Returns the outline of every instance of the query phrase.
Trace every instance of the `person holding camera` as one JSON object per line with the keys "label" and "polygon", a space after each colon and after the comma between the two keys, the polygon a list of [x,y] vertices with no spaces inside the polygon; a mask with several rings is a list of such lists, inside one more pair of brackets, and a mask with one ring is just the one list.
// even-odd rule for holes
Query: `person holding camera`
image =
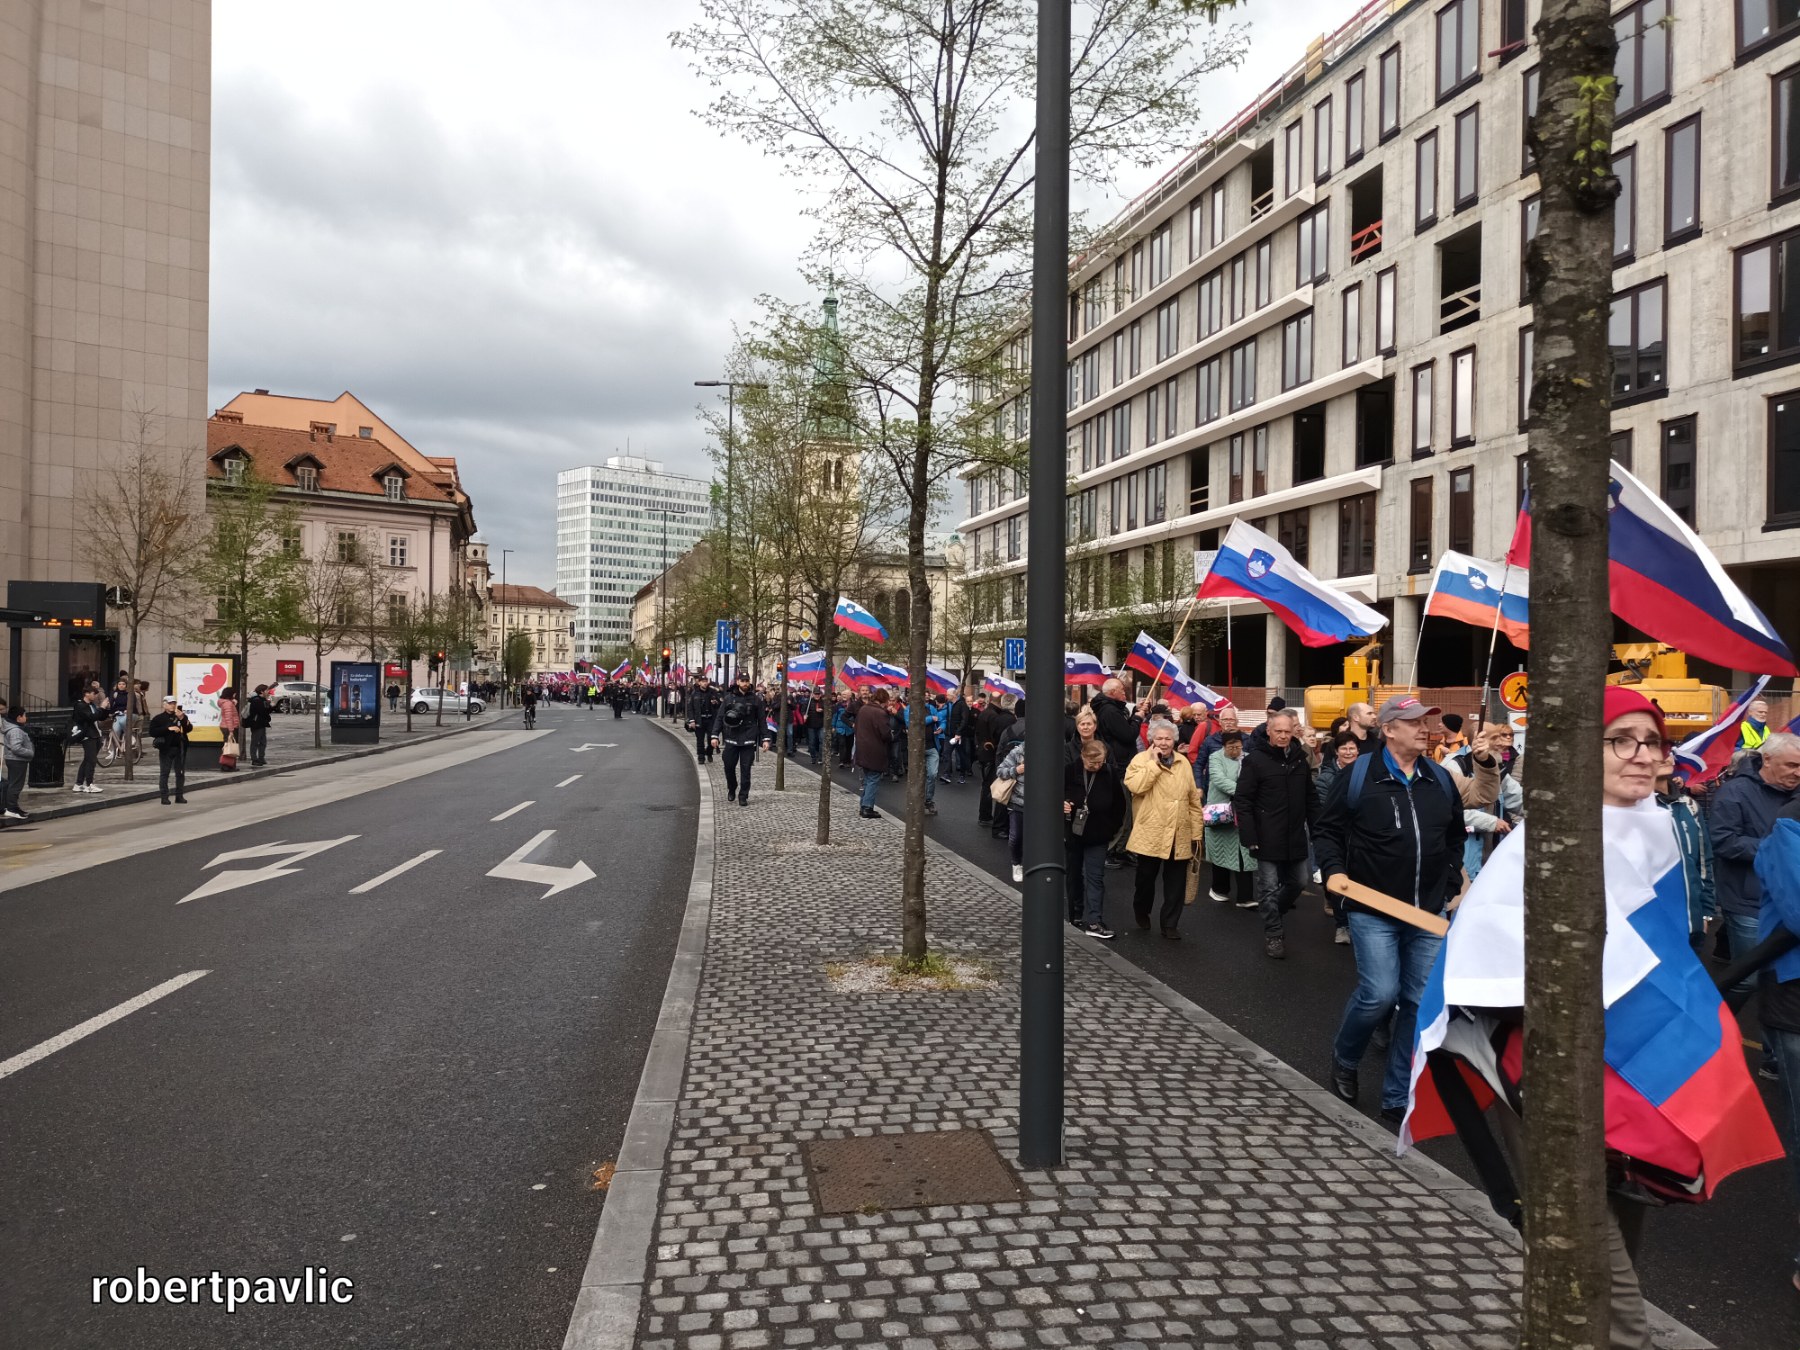
{"label": "person holding camera", "polygon": [[171,775],[175,781],[174,803],[185,804],[185,764],[189,738],[193,729],[192,723],[174,695],[164,696],[162,711],[150,720],[148,729],[159,755],[159,784],[162,804],[172,804],[169,792]]}

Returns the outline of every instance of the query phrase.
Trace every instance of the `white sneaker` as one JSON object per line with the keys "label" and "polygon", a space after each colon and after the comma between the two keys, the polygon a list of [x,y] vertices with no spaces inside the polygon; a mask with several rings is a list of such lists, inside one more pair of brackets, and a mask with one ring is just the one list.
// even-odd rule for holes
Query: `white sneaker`
{"label": "white sneaker", "polygon": [[1213,891],[1209,891],[1209,898],[1213,901],[1220,904],[1225,904],[1230,903],[1230,896]]}
{"label": "white sneaker", "polygon": [[1011,877],[1014,883],[1022,883],[1024,876],[1023,866],[1019,864],[1014,864],[1011,868]]}
{"label": "white sneaker", "polygon": [[26,818],[23,814],[9,809],[4,812],[4,818],[21,820]]}
{"label": "white sneaker", "polygon": [[96,784],[89,784],[86,789],[89,794],[98,794],[102,791]]}
{"label": "white sneaker", "polygon": [[76,793],[85,793],[87,790],[84,785],[76,784],[71,787],[69,791]]}

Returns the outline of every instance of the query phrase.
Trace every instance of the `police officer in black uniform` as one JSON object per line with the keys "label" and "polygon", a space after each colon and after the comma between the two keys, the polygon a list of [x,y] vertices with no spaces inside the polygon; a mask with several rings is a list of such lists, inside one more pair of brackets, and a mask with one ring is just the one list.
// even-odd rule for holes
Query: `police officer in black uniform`
{"label": "police officer in black uniform", "polygon": [[741,805],[747,805],[751,774],[758,745],[766,749],[769,743],[766,725],[767,707],[764,698],[753,690],[748,671],[741,669],[736,673],[734,687],[723,695],[712,729],[712,745],[714,749],[723,748],[723,765],[726,778],[728,799],[734,799]]}
{"label": "police officer in black uniform", "polygon": [[708,762],[713,755],[712,731],[721,701],[720,691],[713,687],[708,676],[701,674],[693,688],[688,691],[686,702],[687,728],[694,732],[697,758],[700,763]]}

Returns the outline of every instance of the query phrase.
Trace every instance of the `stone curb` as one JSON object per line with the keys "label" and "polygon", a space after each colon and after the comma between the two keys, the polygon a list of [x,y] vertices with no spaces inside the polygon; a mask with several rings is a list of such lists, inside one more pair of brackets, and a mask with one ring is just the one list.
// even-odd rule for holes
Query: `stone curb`
{"label": "stone curb", "polygon": [[[1384,1126],[1360,1114],[1319,1084],[1096,939],[1067,932],[1065,924],[1065,947],[1098,961],[1244,1059],[1357,1140],[1386,1155],[1418,1183],[1463,1208],[1479,1225],[1522,1248],[1522,1235],[1495,1212],[1485,1196],[1453,1172],[1417,1150],[1395,1156],[1394,1137]],[[1716,1345],[1656,1306],[1647,1303],[1649,1328],[1659,1350],[1717,1350]],[[955,851],[927,836],[924,841],[929,854],[1017,904],[1019,893]],[[858,794],[832,778],[833,788],[855,801]],[[813,775],[811,765],[790,764],[791,768]]]}
{"label": "stone curb", "polygon": [[[486,726],[490,728],[498,726],[498,719],[480,723],[472,720],[466,724],[414,736],[410,739],[348,750],[341,754],[321,755],[276,766],[245,768],[204,778],[190,778],[185,787],[189,793],[244,783],[431,743]],[[34,823],[80,815],[113,807],[155,800],[159,794],[155,785],[157,768],[154,756],[146,754],[139,765],[148,767],[152,786],[138,791],[141,781],[109,791],[97,799],[90,797],[33,810],[30,814]],[[28,793],[68,793],[65,788],[27,789]]]}
{"label": "stone curb", "polygon": [[[714,810],[710,785],[696,760],[693,765],[700,789],[695,853],[684,917],[669,978],[611,1181],[562,1350],[630,1350],[635,1342],[662,1187],[664,1165],[684,1079],[693,1013],[705,956],[712,903],[715,845]],[[656,724],[687,746],[687,738],[658,718]]]}

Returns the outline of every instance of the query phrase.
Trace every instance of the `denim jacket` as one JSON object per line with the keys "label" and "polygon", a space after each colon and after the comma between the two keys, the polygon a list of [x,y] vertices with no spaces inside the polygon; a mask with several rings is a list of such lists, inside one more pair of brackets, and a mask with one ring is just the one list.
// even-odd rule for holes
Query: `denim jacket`
{"label": "denim jacket", "polygon": [[1681,856],[1687,899],[1690,939],[1697,942],[1704,931],[1706,919],[1717,917],[1718,911],[1715,892],[1715,864],[1708,825],[1696,799],[1690,795],[1657,793],[1657,802],[1669,810]]}

